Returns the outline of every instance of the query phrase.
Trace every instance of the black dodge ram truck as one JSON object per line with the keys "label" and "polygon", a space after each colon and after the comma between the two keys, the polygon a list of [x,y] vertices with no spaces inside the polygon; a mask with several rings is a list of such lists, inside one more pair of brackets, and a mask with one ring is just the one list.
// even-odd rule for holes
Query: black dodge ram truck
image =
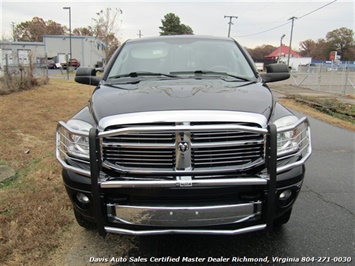
{"label": "black dodge ram truck", "polygon": [[88,228],[96,227],[101,235],[116,233],[139,235],[174,233],[211,234],[238,234],[271,228],[285,223],[289,220],[293,205],[301,188],[305,172],[304,164],[311,154],[311,141],[309,124],[306,118],[298,118],[275,100],[266,83],[287,79],[290,75],[286,65],[278,64],[269,65],[266,73],[258,73],[250,56],[234,39],[226,38],[191,36],[163,36],[126,41],[111,58],[102,77],[97,77],[95,69],[79,68],[75,78],[77,82],[96,86],[89,103],[67,122],[59,122],[56,137],[56,156],[63,168],[62,174],[66,190],[72,203],[77,222],[82,226]]}

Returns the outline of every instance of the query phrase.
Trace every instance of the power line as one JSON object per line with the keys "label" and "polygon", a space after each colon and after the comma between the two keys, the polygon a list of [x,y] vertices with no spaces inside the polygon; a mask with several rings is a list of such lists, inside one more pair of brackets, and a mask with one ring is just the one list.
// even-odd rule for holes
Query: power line
{"label": "power line", "polygon": [[288,58],[287,64],[289,67],[290,59],[291,50],[292,40],[293,30],[294,24],[294,20],[296,19],[300,19],[319,10],[337,1],[338,0],[334,0],[334,1],[322,6],[321,7],[310,12],[298,18],[297,18],[294,16],[289,19],[290,20],[292,20],[291,32],[290,39],[290,43],[289,47]]}
{"label": "power line", "polygon": [[253,36],[268,32],[273,30],[284,26],[290,23],[289,21],[283,24],[267,30],[252,34],[247,35],[237,36],[235,37],[246,37]]}
{"label": "power line", "polygon": [[[290,21],[289,21],[285,23],[275,27],[259,32],[251,34],[246,35],[236,36],[237,37],[248,37],[257,35],[265,33],[276,29],[284,26],[290,23]],[[319,10],[324,8],[329,5],[334,3],[338,0],[335,0],[322,6],[314,10],[299,17],[296,18],[299,19],[300,19],[313,13]],[[292,22],[293,24],[293,19]]]}
{"label": "power line", "polygon": [[331,4],[332,4],[338,0],[335,0],[331,2],[327,4],[326,4],[323,6],[308,13],[300,17],[297,18],[300,19],[317,11]]}

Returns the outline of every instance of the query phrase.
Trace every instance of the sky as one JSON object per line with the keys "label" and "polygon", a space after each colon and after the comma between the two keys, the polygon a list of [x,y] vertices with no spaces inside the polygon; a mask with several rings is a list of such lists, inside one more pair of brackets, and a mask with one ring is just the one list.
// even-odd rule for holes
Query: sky
{"label": "sky", "polygon": [[296,0],[268,1],[262,0],[254,1],[238,0],[210,1],[160,0],[150,1],[144,0],[130,1],[108,0],[104,1],[80,0],[69,1],[49,0],[44,1],[28,0],[17,1],[11,0],[0,0],[1,14],[1,24],[0,31],[1,37],[12,38],[12,23],[19,24],[26,21],[30,21],[34,17],[40,17],[46,21],[51,20],[69,27],[69,12],[62,7],[71,6],[71,13],[72,29],[82,27],[93,26],[96,13],[108,8],[115,9],[121,9],[122,13],[117,21],[117,29],[116,36],[122,43],[126,40],[139,37],[139,31],[143,37],[159,36],[161,21],[167,13],[173,13],[179,17],[182,23],[191,27],[195,35],[228,36],[229,19],[224,16],[234,16],[231,27],[230,36],[246,47],[253,48],[266,44],[279,46],[281,38],[284,34],[283,45],[289,45],[291,34],[291,17],[295,17],[292,40],[292,48],[299,50],[299,43],[308,39],[317,40],[326,37],[327,32],[344,27],[354,30],[355,26],[354,16],[355,12],[354,0],[314,0],[302,1]]}

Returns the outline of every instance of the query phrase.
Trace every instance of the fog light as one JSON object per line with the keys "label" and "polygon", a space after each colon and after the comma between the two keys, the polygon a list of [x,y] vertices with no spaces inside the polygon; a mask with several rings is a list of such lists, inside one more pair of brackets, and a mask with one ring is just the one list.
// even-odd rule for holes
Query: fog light
{"label": "fog light", "polygon": [[90,203],[90,199],[85,195],[82,193],[77,193],[76,196],[77,200],[81,203],[86,204]]}
{"label": "fog light", "polygon": [[285,201],[289,199],[292,195],[292,190],[289,189],[284,191],[279,195],[279,199],[283,201]]}

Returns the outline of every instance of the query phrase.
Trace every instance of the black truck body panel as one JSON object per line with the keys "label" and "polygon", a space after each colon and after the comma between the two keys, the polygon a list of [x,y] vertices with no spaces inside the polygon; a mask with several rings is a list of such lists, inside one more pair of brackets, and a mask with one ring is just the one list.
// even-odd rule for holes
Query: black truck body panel
{"label": "black truck body panel", "polygon": [[[194,36],[172,36],[128,41],[119,48],[108,64],[102,78],[96,77],[93,69],[78,68],[76,82],[97,86],[88,104],[66,123],[60,122],[57,129],[56,156],[63,168],[62,175],[66,191],[72,203],[76,219],[80,225],[88,228],[95,226],[101,236],[111,233],[142,235],[174,233],[209,234],[238,234],[273,228],[287,222],[302,185],[305,173],[305,162],[311,154],[311,141],[309,125],[306,118],[299,119],[276,101],[266,83],[281,80],[290,76],[286,65],[273,65],[268,68],[269,73],[258,73],[246,51],[232,39]],[[204,50],[213,53],[207,58],[201,54]],[[212,63],[217,64],[210,69],[200,68]],[[185,63],[185,68],[175,68],[180,63]],[[161,72],[154,72],[159,67]],[[220,70],[230,68],[234,70]]]}

